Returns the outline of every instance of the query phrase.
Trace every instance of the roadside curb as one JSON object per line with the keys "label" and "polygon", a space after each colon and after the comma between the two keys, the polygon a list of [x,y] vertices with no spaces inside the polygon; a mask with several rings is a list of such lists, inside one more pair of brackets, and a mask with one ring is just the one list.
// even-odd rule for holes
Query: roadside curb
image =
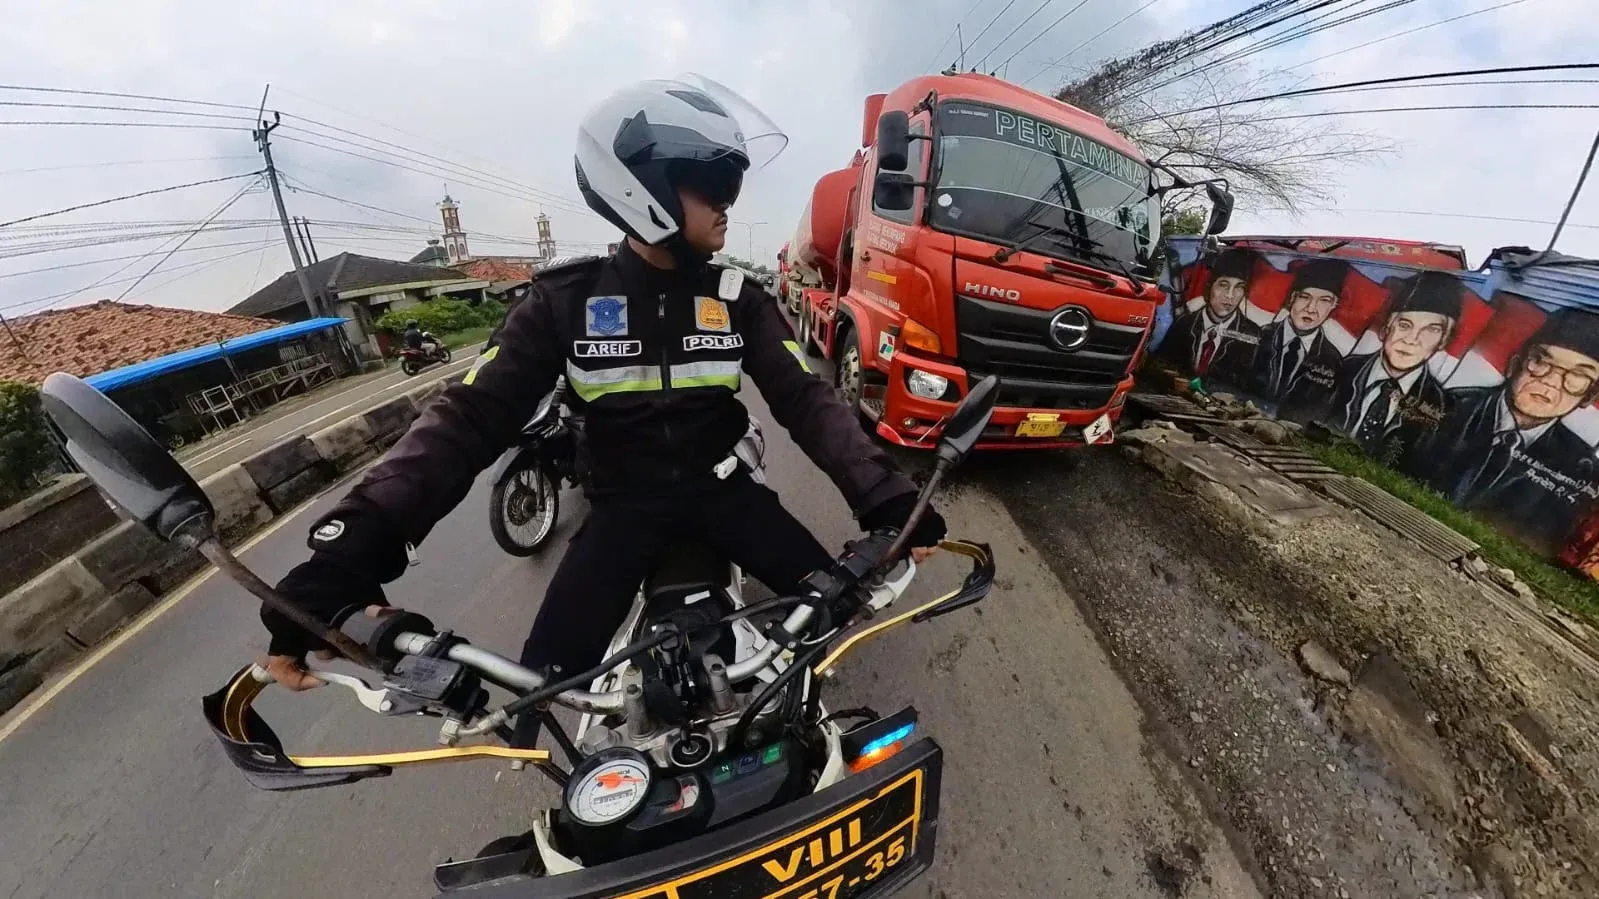
{"label": "roadside curb", "polygon": [[[1553,606],[1441,555],[1314,479],[1292,483],[1271,470],[1274,465],[1219,439],[1203,444],[1194,439],[1216,436],[1211,425],[1175,409],[1170,420],[1157,411],[1144,426],[1120,434],[1122,450],[1157,473],[1172,487],[1199,499],[1200,513],[1283,588],[1231,599],[1222,611],[1306,669],[1316,710],[1352,745],[1380,760],[1384,771],[1417,800],[1416,820],[1440,822],[1458,860],[1509,895],[1529,895],[1520,886],[1531,883],[1589,894],[1596,873],[1581,862],[1599,853],[1599,829],[1583,813],[1599,783],[1582,747],[1592,745],[1590,718],[1566,712],[1599,689],[1599,662],[1592,653],[1590,629],[1554,619]],[[1326,513],[1292,521],[1261,505],[1260,483],[1280,482]],[[1191,460],[1221,454],[1262,475],[1245,481],[1216,475],[1223,466]]]}
{"label": "roadside curb", "polygon": [[[0,599],[0,714],[6,713],[40,685],[52,670],[99,644],[207,564],[196,554],[162,542],[134,521],[125,521]],[[357,412],[314,433],[291,436],[199,482],[215,508],[217,534],[229,547],[242,543],[332,483],[373,460],[398,441],[432,400],[466,375],[460,372],[419,385],[377,406]]]}

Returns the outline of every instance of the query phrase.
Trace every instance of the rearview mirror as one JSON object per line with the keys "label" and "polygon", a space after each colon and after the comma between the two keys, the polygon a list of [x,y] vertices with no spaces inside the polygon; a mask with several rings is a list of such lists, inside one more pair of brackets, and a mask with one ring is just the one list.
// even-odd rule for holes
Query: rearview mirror
{"label": "rearview mirror", "polygon": [[1226,188],[1216,183],[1212,182],[1205,185],[1207,194],[1212,207],[1205,234],[1210,235],[1220,234],[1227,229],[1234,209],[1235,199],[1232,193]]}
{"label": "rearview mirror", "polygon": [[914,205],[914,189],[917,183],[911,174],[892,172],[880,172],[876,175],[873,202],[878,209],[889,211],[909,211]]}
{"label": "rearview mirror", "polygon": [[939,459],[951,465],[959,463],[972,451],[990,422],[998,398],[999,378],[991,375],[984,378],[971,388],[944,425],[938,451]]}
{"label": "rearview mirror", "polygon": [[146,430],[110,399],[77,377],[57,372],[46,379],[41,390],[41,403],[46,413],[66,439],[66,453],[114,504],[165,540],[183,539],[197,543],[210,537],[215,514],[211,502],[191,476]]}
{"label": "rearview mirror", "polygon": [[905,111],[888,111],[880,114],[878,119],[876,143],[878,167],[880,171],[903,172],[908,168],[909,140],[909,117]]}

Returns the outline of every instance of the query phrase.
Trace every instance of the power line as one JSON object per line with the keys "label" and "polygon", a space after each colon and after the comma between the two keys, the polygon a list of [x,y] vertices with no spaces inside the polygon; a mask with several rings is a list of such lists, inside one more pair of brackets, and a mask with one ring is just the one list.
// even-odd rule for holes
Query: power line
{"label": "power line", "polygon": [[241,131],[241,128],[234,126],[176,123],[142,122],[119,122],[72,120],[0,120],[0,126],[76,126],[164,128],[180,130],[200,130]]}
{"label": "power line", "polygon": [[987,0],[977,0],[963,15],[956,20],[956,25],[951,30],[935,53],[932,61],[923,67],[924,72],[937,66],[939,58],[952,39],[956,36],[962,23]]}
{"label": "power line", "polygon": [[31,174],[97,168],[124,166],[189,163],[220,161],[235,161],[253,159],[253,156],[240,155],[236,156],[219,156],[138,160],[126,160],[21,169],[4,170],[0,172],[0,176]]}
{"label": "power line", "polygon": [[262,169],[257,171],[197,181],[139,192],[112,198],[81,204],[0,223],[1,228],[49,217],[137,198],[175,191],[183,189],[245,178],[262,174]]}
{"label": "power line", "polygon": [[187,235],[172,249],[168,251],[147,270],[145,274],[128,286],[117,298],[119,302],[135,289],[151,274],[152,274],[175,253],[201,232],[224,211],[244,196],[253,184],[246,184]]}
{"label": "power line", "polygon": [[[63,264],[0,274],[0,279],[6,279],[111,263],[148,258],[150,252],[114,257],[102,258],[85,261]],[[240,246],[257,246],[262,242],[258,239],[254,240],[209,245],[202,247],[190,247],[181,252],[190,252]]]}
{"label": "power line", "polygon": [[[1051,4],[1055,0],[1044,0],[1036,8],[1003,37],[999,39],[998,43],[980,58],[974,66],[975,69],[982,69],[984,63],[1024,26]],[[997,64],[995,69],[1000,68]]]}
{"label": "power line", "polygon": [[1015,4],[1016,0],[1009,0],[1003,8],[989,21],[968,46],[974,48],[991,27]]}
{"label": "power line", "polygon": [[[1539,72],[1599,69],[1599,63],[1581,63],[1502,67],[1449,71],[1372,79],[1291,90],[1192,108],[1163,114],[1168,117],[1218,110],[1246,104],[1257,103],[1367,87],[1407,85],[1416,82],[1489,75],[1520,74]],[[1130,126],[1146,123],[1162,116],[1150,116],[1125,123]]]}
{"label": "power line", "polygon": [[1137,8],[1051,62],[1044,65],[1031,76],[1020,83],[1026,85],[1051,68],[1055,68],[1064,60],[1083,49],[1108,33],[1149,8],[1161,0],[1149,0],[1145,4]]}
{"label": "power line", "polygon": [[1537,109],[1550,110],[1599,109],[1599,104],[1470,104],[1466,105],[1442,105],[1335,110],[1311,113],[1294,114],[1250,119],[1251,123],[1258,123],[1356,114],[1406,112],[1483,110],[1528,110]]}
{"label": "power line", "polygon": [[183,110],[171,110],[149,107],[136,107],[92,104],[48,103],[21,101],[0,101],[0,107],[12,107],[62,109],[151,113],[163,115],[194,117],[223,120],[251,122],[250,117]]}
{"label": "power line", "polygon": [[35,86],[0,84],[0,90],[92,96],[145,100],[182,104],[253,111],[254,107],[244,105],[131,93]]}
{"label": "power line", "polygon": [[[83,288],[1,306],[0,311],[4,311],[47,304],[59,299],[83,292]],[[251,248],[208,259],[191,262],[169,268],[168,273],[209,265],[257,251],[258,247]],[[115,281],[108,281],[104,284],[124,283],[138,276],[131,276]],[[276,238],[261,242],[267,246],[279,244]],[[168,281],[156,286],[162,286],[172,282]]]}
{"label": "power line", "polygon": [[[1556,221],[1525,218],[1471,214],[1406,210],[1349,208],[1341,206],[1324,211],[1342,214],[1351,213],[1447,218],[1488,221],[1522,224],[1547,225],[1555,225]],[[1599,224],[1580,224],[1567,222],[1566,227],[1590,230],[1599,230]]]}
{"label": "power line", "polygon": [[1067,11],[1048,26],[1041,30],[1008,57],[996,68],[1004,66],[1051,31],[1084,6],[1089,0],[1081,0],[1078,4]]}
{"label": "power line", "polygon": [[1453,16],[1371,40],[1300,63],[1287,67],[1291,69],[1300,68],[1328,59],[1416,33],[1486,13],[1527,2],[1527,0],[1509,0],[1496,5]]}

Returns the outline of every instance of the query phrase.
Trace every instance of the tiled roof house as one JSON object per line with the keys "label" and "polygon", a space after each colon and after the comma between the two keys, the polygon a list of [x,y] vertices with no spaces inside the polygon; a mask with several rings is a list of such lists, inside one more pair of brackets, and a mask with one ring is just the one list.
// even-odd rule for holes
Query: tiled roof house
{"label": "tiled roof house", "polygon": [[239,337],[277,326],[278,322],[261,318],[202,311],[106,301],[7,320],[0,330],[0,379],[38,383],[57,370],[85,377],[183,350]]}

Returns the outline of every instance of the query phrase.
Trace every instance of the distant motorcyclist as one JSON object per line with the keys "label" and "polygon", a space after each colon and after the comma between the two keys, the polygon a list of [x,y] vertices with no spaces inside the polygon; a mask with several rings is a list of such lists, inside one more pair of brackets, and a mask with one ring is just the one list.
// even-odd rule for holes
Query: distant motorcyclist
{"label": "distant motorcyclist", "polygon": [[420,329],[418,320],[412,319],[407,321],[403,337],[404,345],[411,350],[428,353],[436,351],[439,345],[437,339],[431,334]]}
{"label": "distant motorcyclist", "polygon": [[[777,127],[737,95],[710,81],[644,81],[607,98],[583,120],[576,155],[577,183],[588,205],[628,235],[617,254],[545,268],[470,372],[432,403],[403,438],[334,509],[315,523],[309,542],[314,555],[282,579],[279,590],[327,621],[360,606],[384,603],[382,586],[406,570],[409,551],[468,494],[475,477],[511,444],[559,375],[567,376],[569,402],[586,420],[582,454],[588,472],[589,512],[554,573],[520,658],[530,668],[577,673],[595,665],[625,618],[639,585],[675,539],[701,539],[781,595],[799,593],[804,576],[833,562],[830,554],[732,454],[751,421],[737,394],[747,373],[777,420],[841,491],[864,528],[904,527],[918,492],[825,381],[812,375],[787,323],[758,287],[708,260],[725,245],[727,210],[738,196],[757,138],[787,143]],[[294,690],[316,685],[300,662],[319,642],[270,610],[262,612],[272,636],[268,671]],[[944,536],[944,521],[931,509],[909,540],[920,558]],[[532,746],[531,721],[518,721],[516,745]]]}

